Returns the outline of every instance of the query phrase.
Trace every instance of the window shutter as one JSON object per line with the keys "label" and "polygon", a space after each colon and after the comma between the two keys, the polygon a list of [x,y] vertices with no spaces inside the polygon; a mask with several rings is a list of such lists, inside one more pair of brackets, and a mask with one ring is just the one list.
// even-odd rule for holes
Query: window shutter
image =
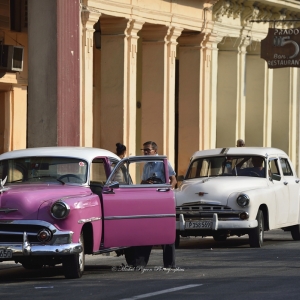
{"label": "window shutter", "polygon": [[9,29],[10,29],[10,0],[0,0],[0,28]]}

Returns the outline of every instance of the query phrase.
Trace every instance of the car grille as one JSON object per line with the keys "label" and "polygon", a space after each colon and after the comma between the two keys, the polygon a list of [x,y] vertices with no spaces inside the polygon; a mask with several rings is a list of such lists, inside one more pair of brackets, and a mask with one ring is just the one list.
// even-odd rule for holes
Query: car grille
{"label": "car grille", "polygon": [[41,243],[37,238],[37,233],[41,230],[47,228],[47,227],[41,225],[21,224],[4,224],[0,223],[0,243],[22,243],[23,241],[23,233],[26,232],[30,243]]}
{"label": "car grille", "polygon": [[205,219],[212,218],[213,214],[217,213],[218,217],[219,220],[234,219],[240,219],[239,215],[242,211],[233,210],[233,209],[227,206],[213,205],[195,205],[191,206],[185,205],[183,206],[177,206],[176,209],[176,217],[179,218],[179,215],[182,214],[184,215],[185,219]]}

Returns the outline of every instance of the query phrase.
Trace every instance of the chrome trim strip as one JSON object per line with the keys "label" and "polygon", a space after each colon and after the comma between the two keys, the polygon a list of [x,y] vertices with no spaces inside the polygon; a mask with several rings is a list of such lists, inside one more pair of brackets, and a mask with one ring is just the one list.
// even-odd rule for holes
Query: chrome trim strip
{"label": "chrome trim strip", "polygon": [[48,222],[40,220],[0,220],[0,225],[3,224],[23,225],[32,225],[43,226],[49,228],[54,234],[57,230],[57,228],[55,226]]}
{"label": "chrome trim strip", "polygon": [[6,214],[11,212],[18,211],[18,209],[2,208],[4,209],[0,209],[0,212],[4,212]]}
{"label": "chrome trim strip", "polygon": [[172,217],[176,217],[176,214],[159,214],[155,215],[143,215],[125,216],[114,216],[104,217],[104,220],[110,220],[127,219],[132,219],[149,218],[161,218]]}
{"label": "chrome trim strip", "polygon": [[[0,243],[0,248],[3,249],[11,250],[13,254],[13,257],[9,259],[2,259],[5,260],[15,260],[17,256],[18,257],[27,256],[27,255],[36,256],[34,255],[41,256],[48,256],[46,255],[53,256],[57,256],[68,255],[77,253],[81,253],[83,249],[80,243],[76,243],[59,245],[31,245],[25,244],[25,248],[22,243],[17,244],[13,243],[9,244],[5,243]],[[26,254],[23,252],[26,248]],[[1,258],[0,261],[2,261]]]}
{"label": "chrome trim strip", "polygon": [[51,226],[54,228],[52,229],[57,229],[50,223],[45,221],[39,220],[0,220],[0,224],[8,224],[25,225],[37,225],[44,226],[49,228]]}
{"label": "chrome trim strip", "polygon": [[[1,231],[0,229],[0,235],[11,235],[9,236],[16,235],[20,236],[22,235],[23,237],[23,230],[22,232],[18,231]],[[27,231],[27,235],[36,236],[37,234],[36,232],[28,233]]]}
{"label": "chrome trim strip", "polygon": [[[47,243],[50,245],[55,244],[56,239],[62,237],[68,237],[69,243],[71,243],[73,234],[75,232],[71,231],[62,231],[58,230],[55,226],[45,221],[35,220],[0,220],[0,234],[4,236],[7,235],[16,236],[18,235],[23,236],[24,232],[16,231],[14,230],[13,226],[11,228],[10,225],[32,225],[43,227],[48,229],[52,232],[53,236],[51,240]],[[31,230],[30,232],[26,231],[26,235],[35,236],[37,235],[37,232]],[[4,231],[2,227],[1,229],[1,224],[9,226]],[[4,244],[0,242],[0,247]],[[12,242],[13,245],[16,242]]]}
{"label": "chrome trim strip", "polygon": [[[224,207],[220,201],[203,200],[199,200],[199,201],[183,203],[181,206],[177,206],[180,207],[197,206],[201,205],[210,206],[222,206]],[[199,193],[205,194],[209,194],[204,192],[200,192],[198,193],[194,193],[198,195],[199,195]]]}
{"label": "chrome trim strip", "polygon": [[100,217],[91,217],[93,218],[86,219],[82,219],[78,220],[78,224],[82,224],[101,220],[103,219]]}

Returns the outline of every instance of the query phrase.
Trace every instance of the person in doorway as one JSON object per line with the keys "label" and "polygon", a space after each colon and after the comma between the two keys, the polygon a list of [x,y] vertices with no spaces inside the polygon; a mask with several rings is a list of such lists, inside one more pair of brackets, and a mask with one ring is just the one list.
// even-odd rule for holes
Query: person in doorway
{"label": "person in doorway", "polygon": [[[128,264],[134,267],[138,267],[139,266],[143,267],[147,265],[151,252],[153,246],[138,246],[125,249],[130,252],[132,259]],[[155,173],[155,177],[160,178],[162,182],[165,182],[164,167],[162,163],[157,162],[153,164],[148,163],[144,166],[141,183],[146,184],[150,184],[154,183],[151,178]],[[164,268],[175,268],[175,242],[172,244],[162,245],[163,253],[163,260]],[[158,155],[157,152],[158,147],[156,143],[152,141],[148,141],[143,144],[143,149],[141,149],[144,153],[144,155]],[[173,190],[177,183],[176,174],[168,161],[169,175],[169,180]]]}
{"label": "person in doorway", "polygon": [[245,143],[244,140],[240,139],[237,140],[237,145],[235,146],[240,147],[245,147]]}
{"label": "person in doorway", "polygon": [[117,143],[116,146],[116,155],[118,155],[122,160],[126,155],[126,146],[120,143]]}

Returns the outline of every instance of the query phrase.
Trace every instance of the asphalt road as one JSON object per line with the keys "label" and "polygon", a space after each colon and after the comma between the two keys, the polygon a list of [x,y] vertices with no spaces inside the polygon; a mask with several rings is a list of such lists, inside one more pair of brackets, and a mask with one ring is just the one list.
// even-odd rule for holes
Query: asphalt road
{"label": "asphalt road", "polygon": [[81,279],[67,280],[63,277],[61,266],[32,271],[26,270],[21,266],[11,263],[0,263],[0,299],[108,299],[201,299],[220,299],[224,300],[245,299],[265,299],[300,299],[300,243],[292,240],[290,233],[277,230],[265,234],[265,243],[263,248],[259,249],[249,248],[247,238],[230,238],[225,242],[216,242],[210,238],[192,238],[182,239],[180,249],[176,250],[176,260],[178,268],[174,271],[165,271],[161,270],[162,262],[162,250],[158,248],[153,250],[147,267],[142,272],[119,266],[126,261],[124,257],[106,256],[86,256],[86,268],[85,273]]}

